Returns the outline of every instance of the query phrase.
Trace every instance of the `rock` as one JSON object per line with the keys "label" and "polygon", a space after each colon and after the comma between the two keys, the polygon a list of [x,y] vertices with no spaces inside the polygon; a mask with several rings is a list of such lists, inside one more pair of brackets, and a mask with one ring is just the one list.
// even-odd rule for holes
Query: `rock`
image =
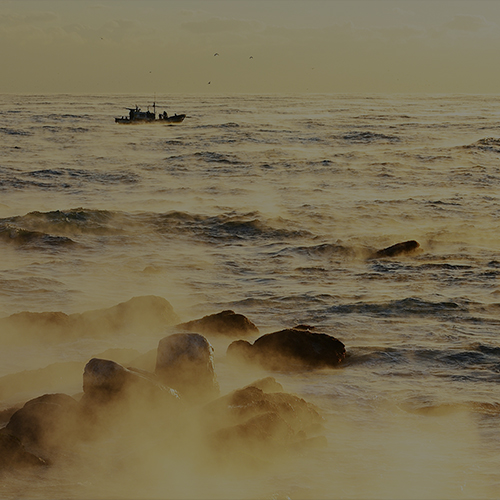
{"label": "rock", "polygon": [[259,331],[255,324],[243,315],[238,314],[231,310],[226,310],[219,313],[205,316],[200,319],[191,321],[177,325],[176,329],[188,332],[194,332],[207,335],[214,334],[219,334],[236,338],[249,335],[259,334]]}
{"label": "rock", "polygon": [[137,442],[147,442],[157,439],[163,439],[177,432],[180,413],[183,409],[182,402],[175,390],[163,385],[154,373],[135,368],[127,368],[111,360],[93,358],[85,366],[83,377],[83,395],[80,401],[81,407],[81,427],[85,440],[117,440],[123,443],[132,437]]}
{"label": "rock", "polygon": [[216,450],[246,450],[252,453],[260,452],[264,455],[277,451],[283,451],[287,448],[310,438],[309,433],[317,433],[322,427],[323,419],[315,406],[294,395],[282,392],[272,393],[266,393],[253,385],[233,392],[206,405],[203,410],[203,421],[208,433],[210,446]]}
{"label": "rock", "polygon": [[112,333],[132,331],[136,333],[147,332],[147,333],[163,331],[166,327],[176,324],[179,320],[170,303],[165,298],[154,296],[140,296],[106,309],[68,315],[61,312],[44,312],[40,313],[22,312],[0,319],[0,330],[3,340],[8,340],[12,342],[23,342],[27,337],[47,341],[60,341],[60,339],[102,336]]}
{"label": "rock", "polygon": [[178,391],[180,395],[191,401],[204,402],[219,396],[219,387],[214,369],[213,348],[206,338],[196,333],[176,333],[161,339],[158,346],[155,373],[162,382]]}
{"label": "rock", "polygon": [[20,439],[4,428],[0,430],[0,470],[7,468],[13,468],[39,466],[48,465],[46,461],[39,457],[27,451],[22,444]]}
{"label": "rock", "polygon": [[280,392],[284,392],[284,389],[282,385],[276,381],[275,377],[265,377],[267,378],[260,379],[251,383],[244,387],[244,389],[250,387],[254,387],[259,389],[266,393]]}
{"label": "rock", "polygon": [[259,414],[271,412],[279,414],[295,432],[305,431],[316,427],[322,423],[323,419],[315,406],[296,396],[285,392],[267,393],[255,386],[248,386],[242,389],[237,390],[206,405],[204,411],[207,416],[215,417],[215,421],[233,424],[239,424]]}
{"label": "rock", "polygon": [[165,427],[176,418],[181,406],[181,402],[177,393],[159,382],[155,374],[136,369],[128,369],[115,362],[97,358],[93,358],[86,364],[83,377],[83,387],[84,393],[81,399],[82,429],[86,439],[94,439],[111,434],[120,435],[132,432],[141,435],[149,433],[163,432],[157,429]]}
{"label": "rock", "polygon": [[4,427],[8,422],[14,413],[22,407],[21,405],[16,405],[16,406],[8,408],[5,409],[0,411],[0,428]]}
{"label": "rock", "polygon": [[173,390],[162,385],[152,373],[148,374],[135,369],[128,369],[113,361],[96,358],[92,358],[85,366],[83,377],[83,390],[86,401],[91,400],[96,403],[107,403],[115,399],[122,399],[126,397],[134,397],[142,399],[157,400],[163,400],[173,402],[177,400],[178,396]]}
{"label": "rock", "polygon": [[307,331],[302,324],[300,328],[287,329],[262,336],[255,340],[254,344],[241,340],[231,343],[227,350],[227,357],[257,363],[269,370],[285,371],[329,367],[334,367],[340,364],[345,357],[346,353],[344,344],[336,338],[326,334]]}
{"label": "rock", "polygon": [[156,296],[140,296],[131,299],[110,308],[93,311],[89,311],[77,316],[73,315],[70,316],[81,323],[80,330],[89,335],[120,331],[120,330],[152,332],[158,332],[168,326],[174,325],[180,319],[175,313],[171,305],[166,299]]}
{"label": "rock", "polygon": [[36,339],[41,337],[45,340],[55,340],[61,337],[68,335],[73,327],[73,323],[69,316],[61,312],[43,312],[39,313],[27,312],[20,312],[5,318],[0,318],[0,329],[3,341],[7,340],[14,343],[20,343],[28,337]]}
{"label": "rock", "polygon": [[372,254],[369,258],[374,259],[389,257],[394,257],[403,254],[407,254],[413,252],[421,246],[417,241],[413,240],[408,241],[399,243],[378,251]]}
{"label": "rock", "polygon": [[62,394],[47,394],[29,401],[12,415],[6,427],[7,431],[19,439],[24,446],[28,446],[49,451],[70,445],[77,437],[79,409],[78,402],[68,395]]}

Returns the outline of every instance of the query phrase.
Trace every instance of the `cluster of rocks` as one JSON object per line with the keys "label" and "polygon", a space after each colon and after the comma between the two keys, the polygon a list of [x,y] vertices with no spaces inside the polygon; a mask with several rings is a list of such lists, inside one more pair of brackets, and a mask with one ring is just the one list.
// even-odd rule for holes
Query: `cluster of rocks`
{"label": "cluster of rocks", "polygon": [[[186,418],[197,423],[205,448],[219,457],[248,456],[268,456],[273,452],[324,442],[317,434],[323,420],[316,407],[297,396],[284,392],[283,387],[271,376],[221,397],[214,364],[214,348],[202,333],[184,330],[199,330],[206,334],[221,333],[233,336],[245,336],[259,331],[247,318],[229,310],[194,321],[177,325],[180,331],[162,338],[156,351],[156,365],[152,371],[122,365],[107,359],[92,358],[88,361],[83,371],[83,396],[76,398],[60,393],[44,395],[26,402],[23,407],[0,413],[5,425],[0,431],[0,467],[47,465],[58,459],[61,450],[76,449],[82,443],[89,443],[113,436],[134,434],[154,442],[160,434],[167,447],[169,438],[182,433]],[[240,340],[230,343],[226,355],[230,358],[258,364],[266,369],[284,371],[338,366],[346,355],[344,344],[332,336],[315,332],[309,326],[301,326],[261,336],[253,344]]]}

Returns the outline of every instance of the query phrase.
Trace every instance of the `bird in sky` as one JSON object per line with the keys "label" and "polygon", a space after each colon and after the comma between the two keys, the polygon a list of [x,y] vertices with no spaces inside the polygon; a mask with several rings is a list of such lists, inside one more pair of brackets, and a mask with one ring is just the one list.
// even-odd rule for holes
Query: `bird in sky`
{"label": "bird in sky", "polygon": [[219,53],[215,53],[214,56],[219,56]]}
{"label": "bird in sky", "polygon": [[250,56],[249,59],[253,59],[253,56]]}

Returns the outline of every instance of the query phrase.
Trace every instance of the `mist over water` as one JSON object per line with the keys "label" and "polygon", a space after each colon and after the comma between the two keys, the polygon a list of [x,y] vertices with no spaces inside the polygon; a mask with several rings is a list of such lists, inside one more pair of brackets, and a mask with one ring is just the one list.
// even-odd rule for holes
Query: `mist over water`
{"label": "mist over water", "polygon": [[[4,475],[0,496],[23,498],[263,498],[267,499],[372,498],[497,498],[500,485],[499,289],[500,98],[493,96],[343,96],[339,95],[155,96],[160,109],[188,115],[182,125],[118,125],[113,117],[126,114],[124,107],[151,103],[151,96],[1,96],[0,111],[0,319],[23,311],[77,314],[108,308],[137,296],[154,295],[167,299],[182,322],[227,309],[246,315],[264,334],[299,324],[313,325],[344,342],[348,356],[341,368],[297,373],[272,373],[285,390],[315,404],[323,416],[327,446],[269,459],[269,465],[256,471],[215,467],[201,448],[198,424],[185,419],[193,427],[175,445],[152,448],[120,438],[100,449],[78,450],[61,465],[42,471],[18,471]],[[45,393],[80,394],[82,367],[90,358],[108,352],[110,359],[125,363],[153,349],[166,333],[135,324],[134,328],[81,336],[44,338],[24,332],[4,340],[0,354],[0,410]],[[231,339],[208,337],[215,350],[215,367],[222,395],[270,374],[264,370],[231,364],[224,355]],[[421,243],[417,252],[388,258],[370,258],[376,250],[410,239]],[[50,367],[66,372],[66,377],[50,376]]]}

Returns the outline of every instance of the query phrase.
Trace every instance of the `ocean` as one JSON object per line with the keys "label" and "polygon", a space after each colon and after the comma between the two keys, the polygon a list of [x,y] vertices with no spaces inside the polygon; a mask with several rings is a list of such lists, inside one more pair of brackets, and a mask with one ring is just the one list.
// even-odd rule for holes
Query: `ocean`
{"label": "ocean", "polygon": [[[151,471],[125,460],[118,450],[107,455],[106,463],[87,461],[84,467],[72,457],[48,469],[3,471],[0,481],[0,498],[69,499],[113,498],[216,499],[459,499],[500,497],[500,292],[498,280],[500,273],[500,96],[487,95],[155,95],[157,109],[188,115],[182,124],[119,125],[113,121],[137,104],[144,109],[154,101],[151,95],[0,95],[0,319],[21,312],[81,313],[111,307],[135,297],[153,295],[166,298],[183,322],[229,309],[247,316],[263,334],[304,323],[342,340],[348,356],[339,368],[279,373],[228,364],[225,354],[230,338],[209,338],[215,350],[215,367],[222,395],[270,374],[288,391],[316,405],[325,419],[326,447],[290,454],[251,474],[202,472],[185,456],[177,461],[175,453],[157,456]],[[155,348],[163,334],[129,331],[94,337],[43,339],[33,342],[5,342],[0,351],[0,410],[45,393],[60,392],[72,395],[81,392],[81,377],[64,376],[32,385],[37,376],[74,362],[84,363],[105,350],[121,349],[140,354]],[[421,245],[414,253],[385,258],[370,258],[376,250],[413,239]]]}

